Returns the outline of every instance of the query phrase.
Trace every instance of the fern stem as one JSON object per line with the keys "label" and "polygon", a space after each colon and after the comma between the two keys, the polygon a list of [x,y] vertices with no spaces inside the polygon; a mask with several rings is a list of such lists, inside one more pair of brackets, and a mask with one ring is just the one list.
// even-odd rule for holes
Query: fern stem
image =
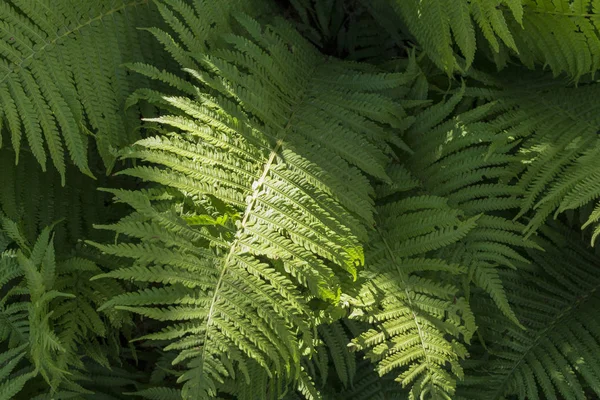
{"label": "fern stem", "polygon": [[278,140],[275,146],[271,152],[259,179],[253,183],[253,190],[250,201],[248,203],[241,221],[240,226],[230,247],[230,250],[225,260],[215,288],[206,319],[206,326],[201,355],[201,368],[202,370],[206,354],[206,344],[209,337],[215,306],[218,300],[220,289],[232,258],[237,251],[246,223],[254,208],[257,202],[258,197],[263,186],[264,182],[283,143],[283,140]]}
{"label": "fern stem", "polygon": [[[236,252],[246,224],[256,204],[261,190],[270,171],[271,167],[283,145],[283,138],[286,136],[291,125],[299,105],[303,103],[307,91],[305,87],[303,92],[298,94],[298,101],[292,109],[285,125],[277,136],[278,138],[275,145],[271,151],[259,179],[253,182],[252,186],[253,192],[245,210],[239,228],[231,245],[229,253],[224,261],[222,270],[219,276],[207,315],[206,320],[206,328],[200,358],[200,369],[204,368],[204,362],[206,354],[206,345],[211,329],[215,306],[218,299],[219,291],[223,283],[224,278],[232,258]],[[317,63],[312,69],[311,73],[306,75],[313,78],[315,70],[320,67],[321,63]]]}
{"label": "fern stem", "polygon": [[414,305],[411,299],[410,294],[406,280],[404,274],[396,261],[396,258],[384,235],[378,227],[375,228],[385,246],[386,250],[394,264],[398,273],[401,282],[403,286],[408,305],[411,310],[419,336],[421,344],[425,357],[425,362],[429,370],[432,370],[431,365],[425,344],[425,336],[422,329],[417,317],[417,313],[414,311],[416,307]]}

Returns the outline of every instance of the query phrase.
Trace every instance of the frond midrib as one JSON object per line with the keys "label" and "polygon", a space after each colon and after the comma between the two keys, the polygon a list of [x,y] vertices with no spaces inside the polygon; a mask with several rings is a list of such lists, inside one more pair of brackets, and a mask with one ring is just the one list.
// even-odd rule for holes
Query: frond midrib
{"label": "frond midrib", "polygon": [[255,183],[259,182],[255,187],[252,194],[252,201],[248,203],[239,227],[231,244],[229,252],[223,263],[222,269],[216,284],[205,323],[206,326],[201,356],[201,362],[204,362],[207,347],[206,344],[208,340],[216,303],[219,299],[219,292],[223,282],[226,273],[230,265],[230,261],[237,251],[240,244],[240,240],[245,230],[245,225],[255,205],[264,181],[269,172],[277,153],[281,146],[281,142],[278,142],[271,152],[269,158],[265,164],[261,177]]}
{"label": "frond midrib", "polygon": [[[309,85],[307,84],[304,91],[298,97],[298,101],[293,107],[289,116],[286,124],[278,135],[277,141],[271,151],[262,171],[260,178],[252,183],[251,201],[249,201],[243,215],[238,229],[230,246],[230,250],[222,265],[222,269],[216,284],[207,315],[205,325],[206,326],[201,354],[200,355],[201,369],[203,365],[206,355],[207,343],[211,332],[212,322],[214,316],[215,306],[219,299],[219,292],[222,286],[226,274],[232,260],[236,255],[246,228],[247,219],[253,214],[253,210],[259,199],[261,190],[266,183],[266,179],[270,172],[274,162],[278,156],[283,147],[285,138],[289,132],[297,109],[303,104],[307,94]],[[318,61],[313,67],[311,73],[307,75],[312,77],[322,63]]]}
{"label": "frond midrib", "polygon": [[408,289],[409,286],[406,280],[403,272],[396,261],[396,257],[380,229],[376,226],[376,230],[385,247],[388,254],[395,266],[405,293],[406,298],[406,302],[411,311],[412,317],[417,328],[422,349],[425,356],[425,362],[429,371],[433,370],[425,343],[426,340],[422,331],[421,326],[417,317],[417,311],[414,310],[419,308],[413,305],[411,295]]}

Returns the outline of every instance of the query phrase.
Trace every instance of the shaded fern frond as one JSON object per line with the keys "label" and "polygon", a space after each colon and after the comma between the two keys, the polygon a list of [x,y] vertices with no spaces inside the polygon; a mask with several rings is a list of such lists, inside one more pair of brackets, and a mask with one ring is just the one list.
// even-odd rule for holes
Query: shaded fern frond
{"label": "shaded fern frond", "polygon": [[[340,387],[339,382],[334,380],[326,384],[319,388],[320,394],[322,400],[341,400],[345,399],[360,400],[409,400],[408,393],[399,389],[399,385],[390,374],[381,376],[377,373],[372,363],[366,359],[362,359],[361,353],[351,353],[350,355],[357,358],[356,363],[356,374],[352,385],[345,387]],[[303,400],[306,398],[301,393],[297,392],[290,392],[281,400]]]}
{"label": "shaded fern frond", "polygon": [[[119,355],[114,348],[115,344],[119,342],[119,329],[124,329],[126,325],[131,323],[130,319],[122,312],[114,310],[97,311],[97,309],[109,299],[122,293],[123,289],[119,283],[114,281],[91,281],[92,277],[104,271],[92,261],[77,257],[71,257],[66,260],[57,262],[56,268],[58,276],[54,285],[54,290],[69,293],[72,297],[62,301],[57,301],[52,304],[52,319],[54,329],[65,350],[63,356],[59,358],[59,364],[73,373],[78,385],[90,388],[90,383],[101,386],[100,376],[107,373],[101,369],[109,369]],[[93,373],[94,377],[93,382],[87,383],[88,376],[95,369],[101,371]]]}
{"label": "shaded fern frond", "polygon": [[28,381],[35,377],[36,373],[32,371],[30,368],[26,370],[14,371],[26,354],[27,343],[11,349],[5,352],[0,354],[0,399],[5,400],[9,400],[14,399],[16,395],[20,392]]}
{"label": "shaded fern frond", "polygon": [[[354,0],[327,0],[323,1],[309,0],[290,0],[294,16],[299,20],[297,24],[298,30],[326,54],[334,54],[341,58],[353,60],[376,62],[397,56],[398,50],[395,45],[401,41],[396,37],[390,37],[387,31],[383,30],[377,20],[372,16],[367,8],[373,6],[369,3],[363,4]],[[394,15],[393,10],[390,16]]]}
{"label": "shaded fern frond", "polygon": [[325,367],[322,368],[325,376],[321,380],[326,383],[327,370],[331,363],[337,376],[346,389],[352,386],[356,375],[356,356],[347,350],[351,340],[350,332],[348,332],[343,322],[339,320],[332,323],[319,326],[319,333],[327,353],[322,352],[324,360],[322,362]]}
{"label": "shaded fern frond", "polygon": [[137,138],[131,134],[139,123],[135,109],[126,115],[123,111],[125,97],[145,81],[137,77],[130,77],[120,65],[124,62],[148,60],[148,55],[158,54],[150,36],[136,29],[140,26],[159,23],[159,15],[148,0],[82,2],[65,0],[35,2],[3,1],[0,7],[0,119],[0,126],[7,128],[4,138],[9,140],[19,159],[21,146],[25,141],[44,171],[49,158],[65,182],[67,157],[85,174],[92,176],[88,163],[88,136],[93,136],[106,167],[110,170],[114,162],[114,149],[131,143]]}
{"label": "shaded fern frond", "polygon": [[[593,204],[600,196],[600,182],[597,171],[600,142],[598,136],[598,111],[594,100],[600,92],[597,84],[589,82],[576,88],[568,87],[561,81],[548,82],[543,75],[525,75],[527,82],[521,79],[515,80],[514,72],[500,77],[495,82],[504,89],[488,88],[482,94],[498,99],[501,107],[500,112],[482,126],[482,130],[493,133],[493,142],[496,149],[513,148],[516,155],[506,172],[518,178],[512,186],[513,193],[511,203],[516,201],[521,210],[518,216],[528,216],[525,232],[530,235],[536,232],[550,216],[557,217],[559,213],[579,211],[583,228],[593,225],[594,229],[590,236],[593,244],[599,231],[597,227],[598,213],[593,211]],[[510,78],[515,84],[507,83]]]}
{"label": "shaded fern frond", "polygon": [[461,240],[440,250],[436,256],[466,266],[469,270],[468,279],[491,296],[502,312],[516,322],[516,318],[509,305],[502,287],[499,270],[505,268],[514,268],[517,263],[527,262],[523,255],[524,249],[537,247],[533,241],[524,239],[522,233],[524,225],[512,219],[519,206],[523,191],[512,184],[514,164],[520,161],[514,150],[516,143],[498,143],[496,133],[483,121],[503,111],[503,104],[488,101],[465,112],[457,113],[461,102],[473,101],[468,97],[463,97],[466,89],[463,85],[453,96],[421,112],[406,135],[406,139],[415,154],[407,161],[407,167],[422,183],[423,191],[429,195],[441,196],[447,200],[449,205],[469,217],[479,216],[475,227]]}
{"label": "shaded fern frond", "polygon": [[598,259],[576,240],[572,240],[570,232],[563,227],[545,228],[541,230],[545,237],[542,242],[545,252],[533,251],[529,254],[538,270],[534,272],[514,271],[506,272],[503,279],[509,298],[518,318],[527,329],[523,330],[500,317],[482,301],[476,311],[481,315],[480,331],[487,345],[487,352],[474,356],[463,388],[459,391],[462,399],[502,399],[512,395],[521,400],[552,399],[562,398],[575,399],[587,399],[587,388],[600,395],[600,359],[598,354],[600,333],[595,317],[599,302]]}
{"label": "shaded fern frond", "polygon": [[[42,172],[37,166],[35,158],[28,152],[21,152],[19,164],[15,166],[15,154],[9,149],[1,149],[0,156],[0,209],[8,218],[17,223],[21,232],[29,242],[34,242],[43,229],[60,221],[53,229],[55,247],[60,252],[70,253],[79,240],[86,238],[100,239],[101,232],[93,229],[93,223],[100,223],[113,217],[116,210],[108,210],[105,205],[111,197],[96,190],[98,182],[107,182],[106,178],[100,177],[96,181],[82,174],[73,166],[67,166],[65,172],[68,182],[65,186],[61,186],[61,176],[55,171]],[[60,253],[60,257],[69,255]]]}
{"label": "shaded fern frond", "polygon": [[144,399],[155,400],[181,400],[181,394],[180,390],[164,387],[157,387],[143,390],[133,393],[131,393]]}
{"label": "shaded fern frond", "polygon": [[[485,39],[497,53],[503,45],[516,51],[517,47],[509,26],[510,19],[521,24],[524,11],[520,0],[482,0],[472,1],[432,0],[424,1],[410,0],[406,1],[398,0],[388,0],[397,13],[401,16],[409,31],[414,36],[431,60],[443,71],[450,73],[458,69],[468,69],[474,60],[477,47],[477,41],[476,30],[480,29]],[[455,44],[463,57],[458,56],[454,49]]]}
{"label": "shaded fern frond", "polygon": [[524,10],[521,25],[509,20],[509,26],[518,49],[518,57],[525,66],[533,68],[536,63],[552,70],[554,77],[565,73],[576,81],[583,75],[596,72],[600,67],[600,38],[598,27],[600,20],[600,8],[595,0],[572,1],[566,0],[528,0],[522,2]]}
{"label": "shaded fern frond", "polygon": [[[31,243],[22,235],[16,224],[12,225],[10,220],[0,214],[2,222],[0,231],[11,238],[18,250],[5,250],[0,257],[0,283],[4,297],[0,301],[0,341],[10,354],[18,348],[18,352],[7,358],[18,357],[20,361],[11,361],[6,368],[19,366],[20,375],[10,376],[10,398],[15,398],[17,388],[22,398],[36,398],[40,392],[59,397],[66,392],[80,395],[94,393],[83,387],[90,365],[89,361],[108,368],[109,360],[117,354],[108,355],[107,344],[110,338],[107,328],[110,323],[114,329],[124,323],[124,316],[113,313],[103,317],[95,309],[110,296],[123,291],[114,281],[96,285],[88,280],[100,272],[100,268],[90,261],[73,257],[65,260],[57,260],[55,255],[54,238],[50,227],[43,229],[35,242]],[[24,387],[21,383],[41,375],[35,384]]]}
{"label": "shaded fern frond", "polygon": [[[597,128],[597,113],[593,107],[594,101],[587,103],[591,99],[596,98],[599,91],[598,85],[592,84],[575,89],[571,88],[554,88],[551,93],[544,90],[538,90],[529,97],[519,101],[518,113],[528,117],[515,128],[537,123],[535,130],[529,131],[522,129],[525,139],[521,148],[528,162],[518,184],[528,191],[522,207],[522,213],[533,209],[536,213],[527,226],[529,232],[534,232],[553,212],[555,217],[558,213],[582,208],[600,197],[600,181],[595,170],[600,149]],[[582,228],[597,223],[596,213],[591,213]],[[594,241],[599,231],[596,225],[591,241]],[[544,96],[544,102],[536,104],[537,96]]]}
{"label": "shaded fern frond", "polygon": [[[536,66],[549,67],[555,76],[565,73],[576,81],[585,74],[596,72],[600,66],[600,37],[598,31],[599,13],[600,9],[594,0],[575,1],[565,0],[495,0],[457,1],[445,0],[411,1],[387,0],[403,20],[410,32],[432,61],[442,70],[450,73],[456,70],[467,71],[472,64],[479,49],[497,64],[498,69],[506,67],[512,57],[516,55],[525,66],[532,68]],[[386,18],[379,17],[384,25]]]}
{"label": "shaded fern frond", "polygon": [[398,383],[394,380],[392,376],[388,375],[382,377],[375,371],[372,364],[367,360],[363,360],[358,363],[356,377],[352,386],[338,393],[329,394],[324,396],[325,400],[351,399],[354,400],[406,400],[410,397],[404,391],[398,390]]}
{"label": "shaded fern frond", "polygon": [[[49,316],[49,304],[58,298],[70,296],[52,289],[56,278],[54,252],[49,229],[45,229],[33,246],[27,246],[24,237],[17,238],[18,230],[7,233],[20,243],[20,250],[1,253],[0,259],[3,277],[3,297],[0,301],[1,313],[0,326],[1,338],[9,350],[0,356],[6,364],[2,369],[4,375],[0,378],[4,381],[0,394],[4,399],[12,398],[23,389],[25,383],[40,374],[53,389],[57,389],[61,381],[65,380],[66,371],[59,366],[58,359],[64,348],[52,328]],[[21,360],[30,362],[24,368],[21,364],[18,374],[8,377]],[[0,215],[4,233],[9,223],[6,217]],[[18,284],[6,285],[9,281],[19,278]]]}

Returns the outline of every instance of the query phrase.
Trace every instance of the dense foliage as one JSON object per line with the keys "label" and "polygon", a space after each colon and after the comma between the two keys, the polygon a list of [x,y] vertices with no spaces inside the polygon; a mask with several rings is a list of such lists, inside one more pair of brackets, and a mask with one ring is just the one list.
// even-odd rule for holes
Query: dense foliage
{"label": "dense foliage", "polygon": [[600,254],[594,245],[600,232],[600,96],[600,2],[591,0],[0,0],[0,399],[288,400],[547,399],[582,400],[600,397]]}

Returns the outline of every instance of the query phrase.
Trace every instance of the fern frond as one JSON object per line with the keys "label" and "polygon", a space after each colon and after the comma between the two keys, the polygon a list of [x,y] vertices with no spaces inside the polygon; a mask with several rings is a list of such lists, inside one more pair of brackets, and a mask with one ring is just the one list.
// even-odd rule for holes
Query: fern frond
{"label": "fern frond", "polygon": [[[517,153],[506,172],[505,181],[512,176],[519,177],[510,189],[513,193],[509,198],[510,204],[518,204],[521,210],[518,216],[529,216],[524,232],[528,235],[535,233],[553,214],[555,218],[561,213],[571,210],[581,210],[583,219],[582,228],[596,224],[598,214],[584,209],[600,197],[600,184],[596,170],[599,145],[597,131],[597,113],[594,101],[599,89],[595,83],[583,84],[577,88],[567,87],[563,81],[550,82],[542,76],[526,74],[527,84],[508,84],[507,79],[512,79],[515,75],[507,74],[498,81],[505,86],[502,90],[496,90],[494,95],[501,104],[501,112],[480,127],[495,136],[492,140],[497,148],[513,148],[512,153]],[[597,237],[592,233],[592,244]]]}
{"label": "fern frond", "polygon": [[372,324],[372,328],[354,339],[352,347],[356,350],[367,350],[366,356],[377,365],[376,370],[381,376],[394,371],[398,374],[396,380],[409,389],[413,398],[427,395],[436,398],[450,398],[454,392],[457,379],[462,379],[463,374],[459,362],[467,354],[467,350],[460,342],[469,341],[474,329],[473,317],[464,298],[460,297],[459,290],[450,279],[434,280],[427,277],[426,272],[430,265],[434,271],[444,270],[452,275],[467,273],[464,267],[427,256],[432,252],[455,243],[467,236],[476,225],[477,217],[465,218],[462,213],[449,207],[445,199],[431,196],[407,196],[397,200],[385,203],[378,208],[377,231],[372,239],[366,256],[365,285],[358,299],[358,309],[351,314]]}
{"label": "fern frond", "polygon": [[164,387],[158,387],[154,388],[147,389],[133,393],[128,393],[130,394],[138,396],[144,399],[155,400],[181,400],[181,394],[180,390]]}
{"label": "fern frond", "polygon": [[587,399],[584,386],[598,394],[600,390],[598,355],[598,328],[593,316],[598,306],[597,258],[577,241],[571,239],[569,231],[563,227],[545,228],[541,231],[545,236],[543,243],[544,252],[530,250],[529,255],[539,270],[535,272],[515,271],[507,272],[503,280],[508,296],[517,316],[528,330],[523,330],[498,317],[483,302],[478,312],[481,316],[481,333],[487,344],[487,353],[474,359],[463,389],[459,390],[460,398],[477,399],[481,398],[498,399],[510,396],[520,399],[551,399],[562,398]]}
{"label": "fern frond", "polygon": [[515,23],[511,28],[514,34],[518,49],[521,62],[532,69],[534,61],[550,68],[555,77],[565,72],[576,81],[583,75],[596,72],[600,66],[600,59],[598,51],[600,47],[600,39],[597,29],[597,25],[600,20],[597,7],[594,1],[588,0],[573,2],[566,0],[555,1],[549,0],[531,0],[523,2],[524,11],[522,25],[518,27]]}
{"label": "fern frond", "polygon": [[432,106],[417,115],[413,125],[406,134],[406,140],[415,153],[407,162],[407,168],[421,181],[425,193],[446,198],[449,205],[469,217],[479,216],[475,227],[459,241],[439,251],[437,257],[466,266],[469,270],[468,275],[474,284],[490,295],[503,313],[518,323],[503,291],[498,269],[515,267],[516,263],[527,262],[522,253],[525,249],[537,247],[534,241],[523,239],[524,224],[512,220],[524,191],[510,183],[513,176],[513,166],[521,160],[514,152],[515,143],[498,145],[495,131],[489,129],[484,121],[503,109],[504,105],[495,101],[484,103],[465,112],[452,115],[460,101],[469,101],[465,94],[468,89],[463,85],[451,98]]}
{"label": "fern frond", "polygon": [[0,354],[0,399],[5,400],[9,400],[14,399],[17,394],[21,391],[27,382],[34,378],[37,373],[33,371],[21,370],[13,373],[15,369],[26,355],[28,344],[26,343],[18,347],[12,348],[5,352]]}
{"label": "fern frond", "polygon": [[[5,280],[19,278],[21,279],[20,285],[4,286],[4,296],[1,301],[2,315],[1,324],[2,340],[7,342],[9,350],[0,356],[3,366],[0,370],[1,394],[5,398],[11,398],[21,391],[27,381],[41,374],[49,385],[56,387],[64,377],[65,371],[59,368],[57,362],[58,354],[64,349],[51,327],[49,317],[49,305],[54,299],[68,295],[52,289],[54,281],[54,256],[49,228],[42,233],[32,248],[26,247],[14,252],[5,252],[0,257],[0,263],[4,268]],[[31,364],[14,375],[10,375],[26,355]]]}
{"label": "fern frond", "polygon": [[324,324],[319,327],[319,332],[324,344],[324,346],[327,350],[327,354],[330,359],[341,382],[347,388],[351,386],[354,381],[356,370],[356,364],[355,355],[348,351],[348,347],[350,340],[348,333],[344,330],[344,324],[340,321],[336,321],[330,324]]}
{"label": "fern frond", "polygon": [[[28,242],[34,242],[45,227],[52,225],[59,221],[64,221],[53,228],[55,247],[60,251],[70,252],[81,238],[93,238],[100,239],[102,232],[93,229],[93,224],[113,218],[115,212],[106,209],[104,205],[111,197],[96,191],[96,185],[100,182],[107,182],[106,178],[101,177],[96,181],[82,174],[73,165],[66,168],[65,175],[69,181],[67,185],[61,186],[61,176],[55,171],[41,172],[37,166],[35,158],[29,153],[23,152],[20,156],[19,164],[15,165],[16,157],[14,152],[9,149],[1,149],[0,154],[0,187],[0,211],[17,224],[21,232]],[[68,254],[59,254],[60,258]]]}
{"label": "fern frond", "polygon": [[[489,0],[465,1],[432,0],[424,2],[411,0],[407,1],[389,0],[392,6],[402,19],[410,32],[417,40],[431,60],[443,71],[450,73],[456,70],[468,69],[474,60],[477,47],[476,28],[480,29],[487,42],[497,53],[502,45],[517,51],[517,47],[513,35],[509,27],[509,21],[521,22],[524,10],[520,1],[508,0],[493,1]],[[454,44],[460,49],[461,57],[454,50]]]}
{"label": "fern frond", "polygon": [[[113,328],[121,325],[126,321],[123,316],[113,313],[104,318],[94,309],[110,296],[123,291],[115,282],[102,285],[89,284],[89,278],[101,272],[100,268],[91,261],[74,257],[56,260],[52,225],[42,230],[33,244],[23,237],[17,226],[11,236],[19,235],[15,242],[19,250],[10,250],[0,254],[0,280],[3,296],[0,300],[0,340],[8,351],[4,353],[7,371],[18,366],[17,372],[0,376],[0,381],[7,380],[1,389],[12,396],[32,397],[42,392],[61,397],[63,392],[71,392],[75,394],[93,393],[80,385],[85,379],[89,364],[81,358],[86,357],[103,366],[109,366],[106,348],[102,340],[111,338],[106,328],[111,323]],[[24,388],[23,383],[39,376],[44,379],[35,379],[38,383]],[[2,216],[3,225],[7,227],[7,217]]]}
{"label": "fern frond", "polygon": [[345,390],[340,393],[333,393],[323,397],[327,400],[341,399],[364,400],[408,400],[408,394],[403,391],[398,390],[398,384],[391,376],[380,376],[374,369],[372,364],[368,360],[364,360],[357,365],[357,371],[356,378],[352,387]]}
{"label": "fern frond", "polygon": [[113,151],[138,139],[131,134],[140,123],[133,108],[126,114],[121,110],[127,94],[140,86],[144,80],[128,76],[120,66],[123,62],[148,60],[148,55],[157,54],[153,41],[135,28],[150,23],[158,23],[160,17],[148,0],[116,1],[100,1],[93,4],[60,0],[36,2],[3,2],[0,7],[0,107],[3,111],[1,119],[9,134],[13,148],[19,158],[23,136],[27,139],[27,145],[44,171],[49,157],[65,183],[67,157],[85,174],[93,176],[88,161],[88,135],[92,135],[106,167],[110,170],[115,162]]}
{"label": "fern frond", "polygon": [[[358,61],[368,61],[373,63],[395,57],[398,49],[393,48],[402,41],[394,24],[399,18],[389,21],[385,28],[391,28],[387,31],[382,29],[377,20],[370,13],[382,12],[383,2],[361,4],[360,2],[344,0],[323,1],[307,0],[291,0],[290,13],[294,14],[298,22],[296,23],[297,29],[323,52],[327,54],[334,54],[338,57]],[[384,8],[387,12],[387,17],[394,17],[394,12]],[[387,33],[392,31],[392,37]]]}
{"label": "fern frond", "polygon": [[[442,70],[449,73],[468,70],[473,63],[478,49],[494,61],[499,68],[505,68],[512,56],[518,57],[522,64],[532,69],[538,65],[550,68],[555,77],[565,73],[575,81],[587,74],[596,72],[600,66],[599,50],[600,40],[597,29],[599,19],[598,8],[593,0],[587,0],[574,2],[567,0],[503,0],[451,1],[447,0],[411,1],[388,0],[431,60]],[[379,17],[385,27],[386,19]]]}
{"label": "fern frond", "polygon": [[[185,212],[158,208],[143,192],[111,190],[116,198],[132,206],[137,213],[115,225],[102,227],[142,240],[111,245],[94,244],[104,252],[133,259],[133,266],[112,271],[103,277],[160,282],[168,286],[120,295],[106,304],[168,323],[162,332],[147,334],[147,339],[172,341],[167,348],[181,352],[174,363],[187,362],[189,368],[180,378],[184,399],[214,398],[221,383],[237,370],[247,371],[255,361],[273,379],[292,378],[308,396],[317,396],[300,362],[304,353],[313,351],[315,317],[306,300],[337,303],[343,282],[352,278],[364,263],[360,239],[366,238],[365,224],[372,222],[372,202],[365,172],[381,179],[388,179],[384,168],[390,149],[383,126],[400,119],[381,111],[393,104],[382,92],[410,82],[411,77],[400,73],[385,74],[374,71],[372,67],[324,58],[289,25],[279,19],[266,28],[243,14],[236,19],[245,36],[225,35],[230,47],[213,50],[210,56],[189,51],[180,61],[186,68],[190,56],[200,68],[188,70],[197,86],[195,97],[163,96],[176,113],[150,120],[172,130],[166,135],[144,139],[122,153],[124,157],[147,161],[122,173],[178,190],[181,194],[174,204],[189,199],[194,205]],[[168,19],[184,45],[193,27],[183,28],[191,21]],[[200,203],[202,198],[214,207],[225,204],[213,217],[229,215],[234,219],[219,225]],[[356,103],[361,95],[380,101],[371,103]],[[202,219],[206,225],[189,224]]]}

